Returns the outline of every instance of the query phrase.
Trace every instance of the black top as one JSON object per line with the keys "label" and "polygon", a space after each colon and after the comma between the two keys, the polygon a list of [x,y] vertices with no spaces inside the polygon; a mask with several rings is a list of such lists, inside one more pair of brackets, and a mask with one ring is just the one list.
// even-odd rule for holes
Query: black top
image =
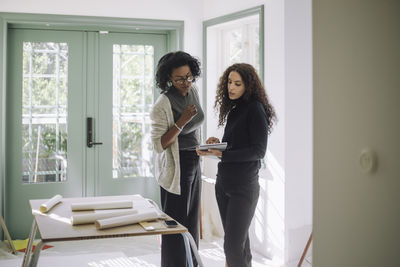
{"label": "black top", "polygon": [[268,126],[267,115],[263,104],[255,100],[245,101],[241,99],[235,101],[236,104],[228,115],[223,137],[222,142],[228,142],[227,148],[222,154],[222,158],[218,165],[218,178],[222,183],[235,184],[246,184],[258,181],[258,171],[261,166],[261,161],[264,157],[266,152],[268,136]]}

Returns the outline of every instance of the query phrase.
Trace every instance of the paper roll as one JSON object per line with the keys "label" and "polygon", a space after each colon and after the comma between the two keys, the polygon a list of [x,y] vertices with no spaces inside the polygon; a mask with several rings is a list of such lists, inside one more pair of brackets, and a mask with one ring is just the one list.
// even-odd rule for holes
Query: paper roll
{"label": "paper roll", "polygon": [[72,211],[87,210],[108,209],[130,208],[132,208],[133,201],[132,200],[128,200],[130,201],[105,201],[89,202],[75,203],[71,203],[71,207]]}
{"label": "paper roll", "polygon": [[137,210],[131,209],[123,209],[119,210],[113,210],[95,211],[94,213],[76,214],[71,216],[71,221],[72,225],[86,224],[93,223],[97,220],[103,219],[120,216],[127,215],[137,214],[138,212]]}
{"label": "paper roll", "polygon": [[141,222],[145,221],[149,221],[157,219],[159,217],[157,212],[153,209],[151,209],[151,210],[139,212],[138,214],[128,215],[116,217],[114,217],[106,219],[96,220],[95,223],[97,229],[105,229],[114,227],[121,226],[138,223]]}
{"label": "paper roll", "polygon": [[60,195],[55,195],[55,196],[48,200],[40,206],[39,210],[44,213],[48,212],[51,209],[57,204],[60,202],[61,202],[62,196]]}

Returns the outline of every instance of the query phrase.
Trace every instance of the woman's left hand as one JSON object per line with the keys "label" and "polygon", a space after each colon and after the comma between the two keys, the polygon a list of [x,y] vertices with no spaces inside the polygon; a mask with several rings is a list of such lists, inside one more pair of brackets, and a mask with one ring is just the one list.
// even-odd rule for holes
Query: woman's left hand
{"label": "woman's left hand", "polygon": [[200,149],[196,148],[196,151],[199,156],[206,156],[211,155],[219,157],[222,157],[222,151],[214,149],[202,150],[198,150]]}

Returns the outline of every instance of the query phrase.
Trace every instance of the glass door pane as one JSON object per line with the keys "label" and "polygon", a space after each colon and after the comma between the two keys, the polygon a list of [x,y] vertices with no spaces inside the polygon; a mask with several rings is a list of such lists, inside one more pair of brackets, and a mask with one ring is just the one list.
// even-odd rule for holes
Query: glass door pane
{"label": "glass door pane", "polygon": [[22,178],[24,183],[58,182],[67,180],[67,142],[68,136],[67,132],[68,94],[68,43],[43,42],[23,42],[23,75],[22,98],[22,164],[23,168]]}
{"label": "glass door pane", "polygon": [[150,120],[149,115],[154,99],[153,95],[154,79],[154,45],[128,45],[114,44],[113,47],[113,173],[113,178],[146,177],[153,177],[153,161],[152,146],[150,138]]}
{"label": "glass door pane", "polygon": [[150,135],[150,121],[149,114],[154,101],[158,95],[154,83],[155,67],[160,57],[167,52],[167,39],[165,34],[139,34],[109,33],[100,35],[100,55],[99,108],[99,113],[97,117],[98,139],[104,144],[96,147],[99,160],[96,185],[96,195],[131,194],[138,193],[153,199],[159,199],[159,190],[153,174],[153,156]]}

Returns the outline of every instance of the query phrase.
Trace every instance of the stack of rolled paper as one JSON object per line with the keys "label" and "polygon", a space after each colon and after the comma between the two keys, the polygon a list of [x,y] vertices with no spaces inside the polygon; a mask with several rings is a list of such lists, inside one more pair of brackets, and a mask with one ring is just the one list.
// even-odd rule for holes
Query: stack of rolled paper
{"label": "stack of rolled paper", "polygon": [[97,229],[104,229],[138,223],[140,222],[156,220],[161,217],[159,209],[146,201],[144,201],[138,205],[138,209],[132,209],[133,203],[132,199],[127,201],[99,201],[91,202],[71,203],[71,211],[86,211],[90,210],[94,212],[84,213],[80,212],[72,215],[71,218],[72,225],[75,225],[91,223],[95,223]]}

